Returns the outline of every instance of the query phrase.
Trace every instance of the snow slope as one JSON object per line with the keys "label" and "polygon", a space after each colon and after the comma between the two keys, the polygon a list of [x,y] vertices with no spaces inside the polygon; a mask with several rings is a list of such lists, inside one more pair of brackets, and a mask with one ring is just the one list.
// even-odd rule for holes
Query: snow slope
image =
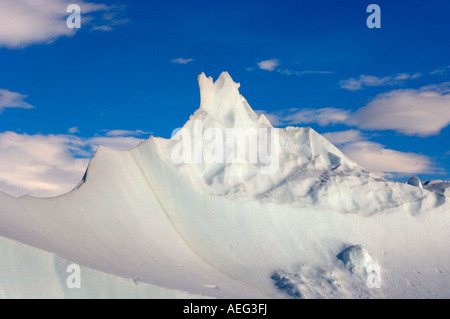
{"label": "snow slope", "polygon": [[[151,138],[130,151],[121,151],[100,147],[91,161],[82,183],[70,193],[54,198],[42,199],[25,196],[17,199],[0,192],[0,236],[38,248],[36,254],[44,254],[43,250],[98,271],[99,286],[105,273],[113,275],[108,280],[122,286],[124,278],[138,278],[139,282],[153,285],[141,295],[158,297],[158,288],[178,298],[196,294],[211,297],[283,298],[414,297],[450,297],[450,208],[448,194],[384,179],[369,172],[348,158],[326,139],[310,128],[289,127],[279,130],[278,143],[270,142],[278,153],[278,169],[272,174],[262,174],[263,164],[253,162],[247,157],[240,163],[174,163],[173,153],[183,132],[194,135],[200,120],[203,126],[225,133],[227,128],[258,129],[272,129],[271,123],[263,115],[257,116],[239,92],[239,85],[232,80],[228,73],[222,73],[216,82],[202,74],[198,77],[202,103],[180,132],[171,139]],[[21,296],[24,278],[14,277],[18,284],[4,285],[5,277],[0,277],[0,290],[3,296]],[[367,286],[367,259],[380,268],[381,288],[371,288]],[[371,256],[352,260],[337,258],[352,247],[361,247],[352,256]],[[14,268],[17,260],[12,257],[0,264],[0,270]],[[96,295],[88,288],[81,288],[80,295]],[[11,242],[0,240],[1,259],[5,261],[2,247]],[[353,271],[345,264],[357,265],[361,271]],[[209,141],[205,139],[202,146],[207,148]],[[64,276],[55,272],[53,277]]]}
{"label": "snow slope", "polygon": [[202,296],[189,294],[179,291],[166,289],[140,282],[137,278],[127,279],[107,274],[81,266],[81,274],[82,280],[80,289],[69,289],[66,284],[68,275],[67,267],[73,263],[55,255],[6,238],[0,238],[0,294],[0,298],[123,298],[202,298]]}
{"label": "snow slope", "polygon": [[434,192],[438,194],[444,195],[448,197],[450,194],[450,182],[448,181],[435,180],[431,180],[423,183],[423,187],[428,190]]}

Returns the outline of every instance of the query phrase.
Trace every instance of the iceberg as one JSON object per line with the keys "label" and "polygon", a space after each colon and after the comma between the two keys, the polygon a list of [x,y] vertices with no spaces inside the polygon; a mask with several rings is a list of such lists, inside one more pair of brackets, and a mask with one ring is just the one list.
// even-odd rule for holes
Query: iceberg
{"label": "iceberg", "polygon": [[[173,155],[183,138],[200,134],[201,138],[188,145],[191,156],[203,156],[206,148],[214,158],[220,147],[211,152],[211,144],[218,132],[226,136],[230,129],[248,131],[270,130],[275,129],[264,115],[257,115],[239,92],[239,85],[224,71],[216,81],[202,74],[198,77],[201,99],[200,107],[171,139],[152,137],[127,152],[100,146],[90,162],[83,180],[69,193],[52,198],[14,197],[0,192],[0,297],[27,297],[27,287],[33,286],[33,296],[42,297],[123,297],[130,296],[184,298],[199,296],[217,298],[284,298],[288,297],[335,298],[399,298],[450,297],[450,209],[445,192],[431,191],[425,183],[423,188],[382,178],[357,164],[312,128],[290,127],[277,129],[276,142],[267,137],[266,162],[256,161],[247,152],[238,160],[174,161]],[[383,280],[379,289],[368,287],[362,277],[346,270],[337,256],[349,245],[360,245],[366,250],[353,252],[348,256],[361,256],[376,260],[382,272]],[[72,295],[63,287],[67,274],[64,267],[68,262],[82,265],[81,289]],[[31,250],[36,262],[22,266],[24,248]],[[261,169],[269,164],[274,153],[278,164],[275,170],[265,174]],[[39,276],[47,276],[52,284],[40,285]],[[244,135],[242,145],[251,146],[251,136]],[[41,262],[50,263],[51,271],[38,267]],[[17,269],[27,272],[27,276],[17,276]],[[84,273],[88,273],[86,280],[89,284],[83,285]],[[200,145],[203,153],[195,153]],[[203,138],[210,128],[210,137]],[[184,148],[182,156],[190,153]]]}

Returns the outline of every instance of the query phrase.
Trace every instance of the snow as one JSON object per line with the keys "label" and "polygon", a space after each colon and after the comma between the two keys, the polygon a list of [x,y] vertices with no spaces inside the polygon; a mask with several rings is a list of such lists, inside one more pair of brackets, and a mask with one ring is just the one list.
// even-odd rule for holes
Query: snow
{"label": "snow", "polygon": [[410,178],[409,177],[407,184],[421,188],[423,188],[423,186],[419,178],[415,176]]}
{"label": "snow", "polygon": [[67,267],[73,263],[50,253],[4,238],[0,238],[0,283],[0,298],[108,298],[202,298],[202,296],[190,294],[180,291],[166,289],[148,284],[134,281],[120,277],[111,275],[81,266],[81,289],[69,289],[66,284],[67,276]]}
{"label": "snow", "polygon": [[353,272],[358,272],[365,271],[368,266],[373,264],[377,264],[375,258],[368,253],[366,249],[365,249],[360,245],[351,245],[338,254],[337,258],[343,262],[346,268]]}
{"label": "snow", "polygon": [[[311,128],[288,127],[278,130],[278,142],[269,139],[270,149],[278,154],[278,169],[272,174],[266,174],[261,170],[271,163],[253,163],[247,155],[243,162],[173,162],[173,150],[184,134],[195,135],[200,120],[204,129],[213,128],[225,134],[227,129],[274,129],[266,117],[255,114],[247,102],[239,93],[239,87],[225,71],[216,82],[202,74],[198,78],[201,96],[200,107],[172,140],[153,137],[128,152],[100,147],[91,161],[83,181],[70,193],[47,200],[25,196],[18,199],[0,192],[0,236],[8,239],[0,239],[0,274],[1,295],[8,297],[26,297],[26,285],[33,287],[33,296],[47,296],[49,291],[56,289],[51,297],[71,297],[60,284],[67,275],[63,266],[56,267],[51,263],[58,258],[64,266],[70,260],[88,269],[90,285],[83,286],[76,296],[109,296],[134,296],[157,297],[163,295],[175,298],[198,296],[221,298],[309,298],[450,297],[450,255],[447,248],[450,243],[450,219],[447,188],[425,183],[423,188],[384,179],[368,171],[347,157],[326,139]],[[365,267],[374,260],[380,267],[383,278],[380,289],[368,288],[364,271],[352,272],[355,267]],[[38,261],[23,266],[20,262],[25,244],[34,247],[29,249]],[[17,275],[23,272],[34,274],[50,278],[44,286],[41,281]],[[202,147],[206,148],[210,141],[202,140]]]}
{"label": "snow", "polygon": [[425,182],[423,185],[424,188],[430,191],[432,191],[438,194],[447,194],[447,197],[450,193],[449,194],[450,186],[450,182],[448,181],[435,180],[432,180]]}

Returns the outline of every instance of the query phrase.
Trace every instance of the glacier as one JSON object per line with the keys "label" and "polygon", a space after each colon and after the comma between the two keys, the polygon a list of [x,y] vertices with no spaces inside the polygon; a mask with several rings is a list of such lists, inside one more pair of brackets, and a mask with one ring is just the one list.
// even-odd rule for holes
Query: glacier
{"label": "glacier", "polygon": [[[288,127],[278,130],[278,169],[273,174],[261,174],[261,164],[247,160],[237,163],[174,163],[172,156],[179,134],[167,139],[152,136],[130,151],[116,150],[100,146],[92,159],[80,184],[69,193],[51,198],[15,197],[0,192],[0,297],[73,298],[84,297],[205,298],[450,298],[450,211],[448,182],[406,183],[388,180],[358,165],[312,128]],[[239,85],[224,71],[216,81],[202,73],[198,78],[201,100],[199,109],[193,113],[182,129],[195,135],[195,123],[200,120],[205,127],[224,132],[230,128],[273,128],[266,116],[256,114],[239,91]],[[67,275],[64,266],[74,262],[82,266],[82,288],[73,291],[64,286]],[[369,263],[378,266],[380,288],[368,287]]]}

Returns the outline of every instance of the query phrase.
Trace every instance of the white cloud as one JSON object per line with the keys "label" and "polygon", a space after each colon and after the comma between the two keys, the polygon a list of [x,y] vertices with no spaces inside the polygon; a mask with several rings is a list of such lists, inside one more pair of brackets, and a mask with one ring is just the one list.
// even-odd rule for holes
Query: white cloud
{"label": "white cloud", "polygon": [[181,64],[187,64],[195,60],[191,58],[184,59],[186,58],[176,58],[171,61],[172,63]]}
{"label": "white cloud", "polygon": [[336,108],[322,108],[318,109],[302,109],[286,117],[289,124],[304,123],[316,123],[322,126],[326,126],[332,124],[341,124],[339,123],[347,124],[351,123],[352,119],[350,111]]}
{"label": "white cloud", "polygon": [[79,133],[80,132],[78,128],[79,127],[72,127],[68,129],[68,133],[72,134],[77,133]]}
{"label": "white cloud", "polygon": [[450,92],[450,82],[444,82],[440,84],[433,84],[421,87],[419,90],[420,91],[425,92],[429,91],[436,92],[440,94],[449,94]]}
{"label": "white cloud", "polygon": [[[301,71],[295,70],[294,69],[278,68],[281,64],[279,60],[277,59],[271,59],[267,60],[264,60],[257,63],[259,69],[271,72],[274,71],[284,75],[289,75],[301,76],[313,74],[331,74],[334,73],[329,71],[313,70],[305,70]],[[252,71],[256,68],[251,67],[247,67],[247,71]]]}
{"label": "white cloud", "polygon": [[277,69],[277,73],[278,72],[285,75],[293,75],[300,76],[316,74],[316,75],[327,74],[332,74],[333,72],[328,71],[312,70],[308,70],[300,71],[289,69]]}
{"label": "white cloud", "polygon": [[342,152],[355,161],[372,172],[376,172],[384,175],[407,176],[418,174],[431,174],[436,172],[436,171],[430,158],[426,156],[414,153],[406,152],[402,152],[385,148],[385,146],[381,144],[369,141],[359,141],[347,144],[341,147]]}
{"label": "white cloud", "polygon": [[396,90],[379,95],[366,106],[358,110],[355,115],[357,119],[359,127],[363,129],[378,130],[393,130],[408,135],[428,136],[437,134],[444,128],[450,124],[450,81],[439,85],[430,85],[417,90]]}
{"label": "white cloud", "polygon": [[[0,46],[12,48],[22,48],[29,45],[37,43],[49,43],[62,36],[71,36],[75,33],[77,29],[69,29],[66,24],[66,20],[69,15],[66,11],[68,5],[74,2],[71,0],[2,0],[0,3]],[[122,17],[124,6],[114,6],[98,3],[93,3],[80,0],[76,2],[81,8],[82,28],[87,27],[93,29],[111,30],[115,26],[125,23],[129,20]]]}
{"label": "white cloud", "polygon": [[336,145],[342,145],[351,142],[359,141],[363,139],[361,132],[357,130],[353,129],[349,130],[334,132],[325,133],[322,135],[332,143]]}
{"label": "white cloud", "polygon": [[263,70],[270,71],[270,72],[275,70],[280,64],[279,60],[277,59],[270,59],[268,60],[264,60],[257,63],[258,67]]}
{"label": "white cloud", "polygon": [[71,190],[78,184],[83,176],[90,158],[98,146],[102,145],[118,149],[131,149],[143,140],[132,136],[120,136],[116,137],[100,136],[89,138],[81,138],[70,134],[66,135],[18,134],[13,132],[0,133],[0,177],[0,190],[16,196],[27,194],[38,196],[55,196]]}
{"label": "white cloud", "polygon": [[369,75],[360,75],[357,79],[353,78],[348,79],[340,81],[341,88],[353,91],[359,90],[365,87],[381,86],[394,85],[400,84],[407,80],[412,80],[422,76],[420,73],[416,73],[412,74],[408,73],[398,73],[398,74],[387,76],[381,77]]}
{"label": "white cloud", "polygon": [[342,150],[342,152],[350,158],[370,171],[386,176],[394,176],[398,177],[409,176],[417,174],[432,174],[437,172],[432,161],[429,157],[419,154],[408,152],[402,152],[387,148],[383,145],[375,142],[369,141],[357,130],[342,131],[326,133],[322,135]]}
{"label": "white cloud", "polygon": [[332,124],[345,124],[350,125],[354,124],[354,120],[350,111],[336,108],[322,108],[314,109],[306,108],[302,109],[293,108],[285,110],[278,111],[271,113],[265,113],[262,111],[256,111],[260,113],[264,113],[274,126],[289,125],[296,125],[301,124],[316,123],[322,126],[326,126]]}
{"label": "white cloud", "polygon": [[124,136],[136,136],[148,134],[152,134],[150,132],[146,132],[141,130],[109,130],[111,131],[107,131],[105,135],[108,136],[113,137]]}
{"label": "white cloud", "polygon": [[342,88],[353,91],[359,90],[362,88],[362,84],[359,80],[352,78],[349,79],[340,81],[340,84],[341,88]]}
{"label": "white cloud", "polygon": [[11,132],[0,133],[0,148],[2,156],[0,158],[0,189],[14,195],[22,195],[26,193],[33,194],[38,196],[57,195],[70,190],[80,181],[86,168],[88,163],[88,159],[76,157],[78,149],[82,149],[84,143],[79,139],[74,137],[62,135],[36,135],[18,134]]}
{"label": "white cloud", "polygon": [[441,67],[430,72],[428,73],[431,75],[443,75],[447,73],[450,69],[450,65],[442,67]]}
{"label": "white cloud", "polygon": [[4,89],[0,89],[0,114],[4,108],[19,108],[30,109],[34,107],[23,100],[28,96],[18,93],[9,91],[9,90]]}

